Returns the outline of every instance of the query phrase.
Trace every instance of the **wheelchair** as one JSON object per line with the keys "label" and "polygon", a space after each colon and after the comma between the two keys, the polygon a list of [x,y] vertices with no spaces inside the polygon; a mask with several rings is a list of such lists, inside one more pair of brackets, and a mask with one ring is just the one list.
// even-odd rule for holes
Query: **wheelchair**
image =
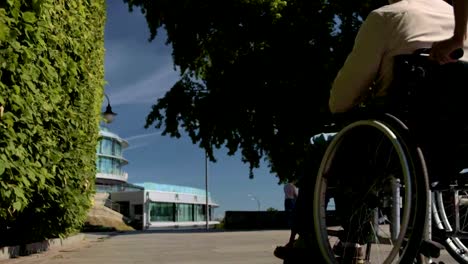
{"label": "wheelchair", "polygon": [[[385,102],[363,107],[364,111],[346,116],[333,124],[337,132],[327,146],[317,174],[313,204],[315,232],[320,251],[325,261],[330,264],[367,263],[429,263],[441,253],[437,241],[460,263],[468,263],[468,186],[462,181],[451,184],[445,189],[431,191],[430,171],[425,157],[426,152],[419,142],[419,135],[414,128],[420,116],[413,113],[418,111],[418,98],[421,94],[421,83],[439,67],[430,63],[424,55],[425,51],[421,50],[411,55],[403,55],[395,57],[394,86],[402,89],[392,90]],[[465,63],[461,66],[446,66],[468,69]]]}

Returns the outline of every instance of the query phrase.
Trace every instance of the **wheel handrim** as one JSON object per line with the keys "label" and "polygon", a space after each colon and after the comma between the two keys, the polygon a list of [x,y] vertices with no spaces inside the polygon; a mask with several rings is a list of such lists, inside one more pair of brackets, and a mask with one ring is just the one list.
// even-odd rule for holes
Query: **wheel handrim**
{"label": "wheel handrim", "polygon": [[[404,192],[404,196],[402,217],[401,228],[397,238],[393,243],[393,247],[385,260],[378,263],[391,263],[400,253],[404,254],[404,251],[400,252],[406,233],[411,213],[411,205],[412,189],[410,177],[410,173],[411,169],[409,167],[405,148],[394,133],[379,121],[373,120],[363,120],[353,123],[346,127],[337,134],[327,149],[323,160],[319,169],[318,176],[322,175],[330,169],[331,161],[343,139],[343,136],[356,127],[363,126],[372,127],[382,133],[391,143],[393,147],[397,150],[398,158],[402,167],[402,179],[405,185]],[[314,211],[314,219],[317,231],[326,229],[326,208],[323,202],[325,200],[325,192],[328,185],[328,181],[326,177],[321,177],[317,180],[314,201],[314,207],[320,209]],[[319,246],[322,253],[325,256],[328,263],[337,263],[334,254],[328,241],[328,235],[324,232],[319,232]]]}

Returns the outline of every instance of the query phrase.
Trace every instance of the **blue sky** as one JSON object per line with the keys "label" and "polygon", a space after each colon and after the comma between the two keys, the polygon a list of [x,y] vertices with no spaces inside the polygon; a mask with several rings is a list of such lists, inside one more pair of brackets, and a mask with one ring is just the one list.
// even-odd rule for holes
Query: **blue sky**
{"label": "blue sky", "polygon": [[[107,82],[105,92],[109,96],[113,111],[119,113],[114,122],[108,125],[109,129],[129,141],[130,146],[123,154],[130,162],[125,168],[129,175],[129,182],[135,183],[147,181],[195,187],[204,189],[205,170],[204,151],[192,143],[187,136],[177,139],[166,136],[161,136],[159,131],[154,128],[144,129],[145,119],[153,104],[168,91],[178,79],[178,72],[174,70],[171,54],[171,47],[165,45],[166,38],[164,32],[159,32],[154,42],[148,42],[149,32],[145,19],[139,10],[129,13],[126,5],[120,0],[107,2],[107,21],[105,31],[105,78]],[[249,179],[249,170],[247,164],[242,163],[239,155],[227,156],[226,151],[222,149],[215,153],[218,162],[208,164],[209,190],[215,200],[221,206],[215,211],[216,217],[223,216],[226,210],[257,210],[257,202],[248,195],[255,195],[260,202],[262,210],[271,207],[282,210],[284,206],[282,186],[278,184],[278,179],[270,173],[268,168],[265,164],[254,171],[255,179]],[[107,103],[104,99],[103,110]]]}

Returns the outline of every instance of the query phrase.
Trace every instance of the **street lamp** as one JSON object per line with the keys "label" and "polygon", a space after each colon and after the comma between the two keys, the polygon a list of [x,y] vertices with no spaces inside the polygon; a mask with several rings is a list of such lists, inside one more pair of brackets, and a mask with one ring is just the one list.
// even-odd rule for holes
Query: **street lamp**
{"label": "street lamp", "polygon": [[117,114],[118,113],[113,112],[111,107],[109,98],[107,94],[104,94],[107,99],[108,104],[106,108],[106,111],[102,113],[103,116],[106,122],[107,123],[111,123],[114,119]]}
{"label": "street lamp", "polygon": [[251,194],[248,194],[249,197],[251,197],[251,200],[255,200],[257,203],[257,210],[260,211],[261,209],[260,200],[255,196]]}

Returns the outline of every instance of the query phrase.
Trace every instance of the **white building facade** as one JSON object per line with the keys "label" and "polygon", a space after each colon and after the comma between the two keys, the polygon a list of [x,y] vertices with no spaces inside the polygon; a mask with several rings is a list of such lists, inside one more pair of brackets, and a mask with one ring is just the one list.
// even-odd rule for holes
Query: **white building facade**
{"label": "white building facade", "polygon": [[[132,219],[141,219],[144,230],[145,229],[176,228],[193,228],[206,226],[206,199],[205,190],[188,187],[172,185],[153,183],[134,184],[143,188],[143,191],[125,192],[117,192],[111,193],[111,200],[120,204],[121,210],[124,209],[123,215],[127,214]],[[208,194],[208,225],[212,226],[220,223],[213,220],[214,210],[218,205],[211,198],[210,194]]]}

